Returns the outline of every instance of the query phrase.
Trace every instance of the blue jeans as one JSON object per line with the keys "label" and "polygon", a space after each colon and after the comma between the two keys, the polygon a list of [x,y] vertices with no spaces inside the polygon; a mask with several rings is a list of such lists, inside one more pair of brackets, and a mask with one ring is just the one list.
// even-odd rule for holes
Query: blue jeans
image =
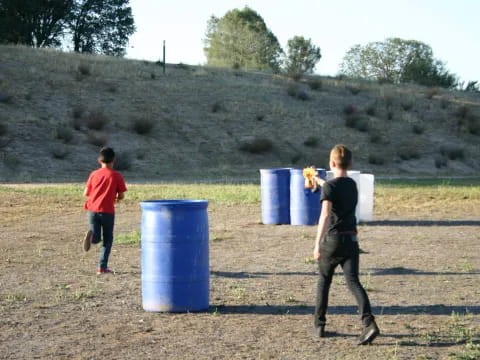
{"label": "blue jeans", "polygon": [[327,235],[321,245],[321,257],[319,261],[319,272],[317,294],[317,298],[315,310],[314,321],[315,326],[324,326],[326,322],[326,315],[328,304],[328,299],[329,291],[335,269],[339,264],[342,267],[347,285],[350,291],[355,297],[364,326],[368,326],[374,318],[372,314],[371,308],[368,296],[359,280],[359,246],[355,235],[345,234],[339,235]]}
{"label": "blue jeans", "polygon": [[93,212],[89,211],[88,214],[89,227],[93,234],[92,243],[97,244],[102,241],[102,234],[103,236],[103,243],[100,251],[99,264],[99,268],[104,269],[108,269],[108,261],[113,241],[114,214],[107,213]]}

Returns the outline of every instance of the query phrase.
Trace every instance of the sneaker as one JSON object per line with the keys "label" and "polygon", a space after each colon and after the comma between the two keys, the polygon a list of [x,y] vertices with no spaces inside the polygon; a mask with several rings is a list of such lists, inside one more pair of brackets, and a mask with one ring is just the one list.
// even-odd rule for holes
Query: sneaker
{"label": "sneaker", "polygon": [[83,242],[83,248],[85,252],[89,251],[90,247],[91,247],[93,232],[90,230],[88,230],[85,235]]}
{"label": "sneaker", "polygon": [[97,271],[97,275],[104,274],[113,274],[116,273],[112,270],[108,268],[104,269],[102,268],[98,268]]}
{"label": "sneaker", "polygon": [[315,338],[323,338],[326,336],[325,331],[325,326],[312,326],[308,331],[309,335]]}
{"label": "sneaker", "polygon": [[364,328],[358,340],[358,345],[362,345],[371,344],[371,343],[380,333],[380,331],[374,319],[369,325]]}

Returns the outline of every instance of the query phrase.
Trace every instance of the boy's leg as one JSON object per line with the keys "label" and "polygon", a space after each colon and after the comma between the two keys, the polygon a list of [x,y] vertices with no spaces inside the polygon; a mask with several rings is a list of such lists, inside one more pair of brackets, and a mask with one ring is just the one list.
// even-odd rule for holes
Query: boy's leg
{"label": "boy's leg", "polygon": [[99,269],[108,269],[108,261],[111,249],[113,242],[114,215],[114,214],[103,213],[99,213],[101,220],[102,227],[103,233],[103,242],[102,246],[100,250],[99,263]]}
{"label": "boy's leg", "polygon": [[357,241],[352,241],[349,247],[350,256],[343,261],[341,265],[343,270],[347,285],[350,291],[355,297],[364,326],[368,326],[374,319],[371,309],[371,307],[368,296],[359,280],[359,250]]}
{"label": "boy's leg", "polygon": [[336,265],[336,264],[331,262],[329,258],[321,257],[319,261],[319,271],[316,302],[314,317],[314,327],[324,327],[326,323],[326,315],[328,304],[328,300],[329,290],[332,280]]}
{"label": "boy's leg", "polygon": [[101,240],[101,222],[100,213],[93,212],[89,211],[88,214],[89,230],[92,231],[92,243],[96,244],[100,242]]}

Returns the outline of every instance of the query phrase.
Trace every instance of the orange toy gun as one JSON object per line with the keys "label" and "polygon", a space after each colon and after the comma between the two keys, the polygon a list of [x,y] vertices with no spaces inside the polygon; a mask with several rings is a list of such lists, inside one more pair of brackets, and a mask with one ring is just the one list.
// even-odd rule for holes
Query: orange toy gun
{"label": "orange toy gun", "polygon": [[319,186],[322,186],[325,181],[323,179],[319,178],[315,166],[311,166],[303,169],[303,176],[305,179],[305,188],[309,188],[312,192],[316,192],[319,190]]}

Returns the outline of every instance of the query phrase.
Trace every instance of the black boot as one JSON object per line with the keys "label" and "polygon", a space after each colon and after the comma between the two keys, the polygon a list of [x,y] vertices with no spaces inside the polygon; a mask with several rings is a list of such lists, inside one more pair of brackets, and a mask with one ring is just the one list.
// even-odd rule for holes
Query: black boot
{"label": "black boot", "polygon": [[358,345],[362,345],[371,344],[371,343],[380,333],[380,331],[375,321],[376,320],[372,320],[368,326],[365,326],[358,340]]}

